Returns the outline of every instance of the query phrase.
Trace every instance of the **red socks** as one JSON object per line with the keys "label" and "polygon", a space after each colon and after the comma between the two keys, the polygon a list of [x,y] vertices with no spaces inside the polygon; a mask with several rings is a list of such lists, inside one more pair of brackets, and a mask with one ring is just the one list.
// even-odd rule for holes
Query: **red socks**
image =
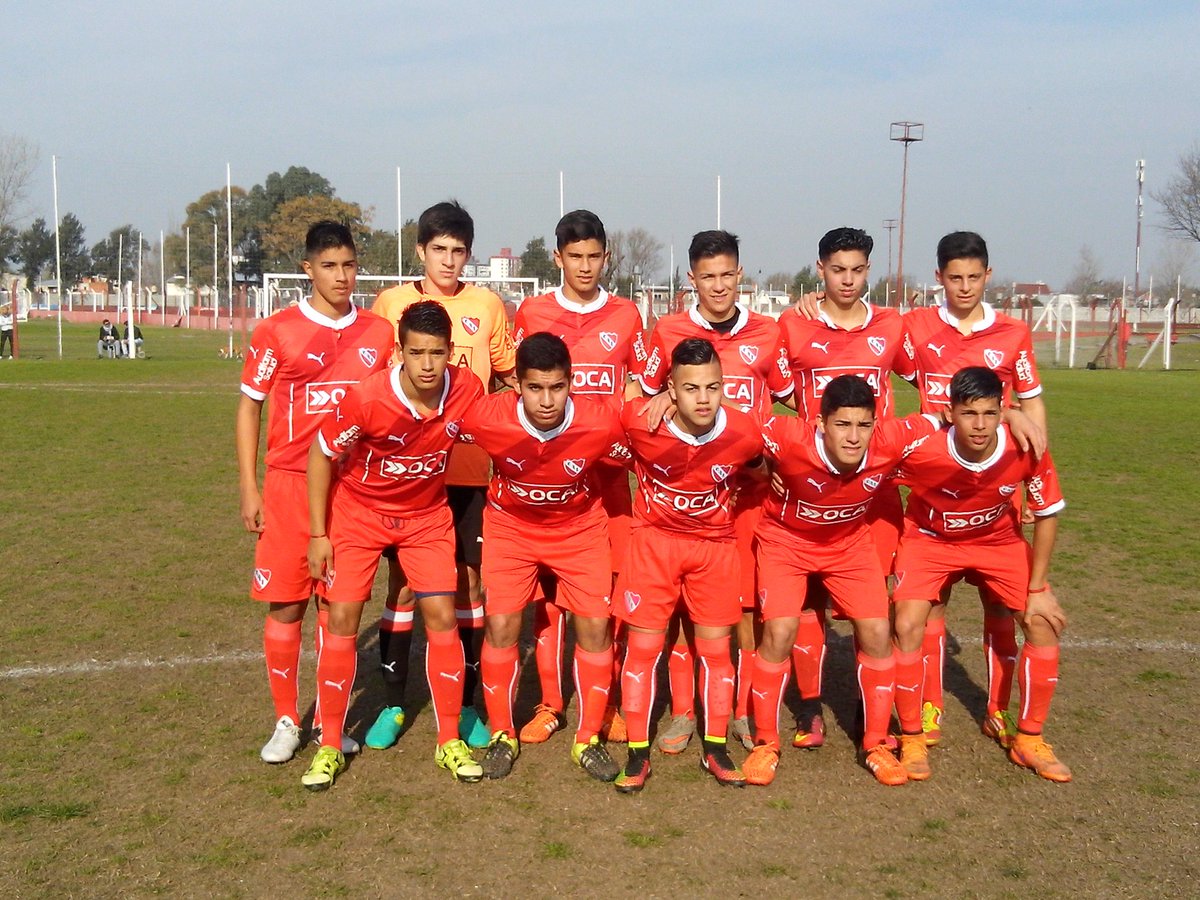
{"label": "red socks", "polygon": [[704,714],[704,739],[725,742],[733,704],[734,684],[734,670],[730,657],[730,640],[727,636],[719,639],[708,639],[696,638],[696,647],[700,660],[700,678],[699,682]]}
{"label": "red socks", "polygon": [[318,697],[322,718],[322,747],[332,747],[340,751],[346,713],[356,673],[357,663],[357,640],[355,635],[336,635],[325,632],[317,667]]}
{"label": "red socks", "polygon": [[996,617],[985,616],[983,633],[985,661],[987,666],[988,694],[987,714],[1008,709],[1017,656],[1016,627],[1014,615],[1005,615]]}
{"label": "red socks", "polygon": [[754,668],[754,662],[757,656],[756,652],[752,649],[739,649],[737,655],[736,690],[734,718],[747,718],[750,714],[750,706],[751,686]]}
{"label": "red socks", "polygon": [[586,743],[599,734],[609,702],[612,679],[614,650],[611,644],[604,651],[589,652],[576,645],[574,653],[574,679],[579,708],[579,720],[575,738],[575,743]]}
{"label": "red socks", "polygon": [[627,634],[627,646],[621,681],[623,711],[626,722],[629,745],[634,748],[649,746],[649,722],[654,700],[655,667],[665,644],[665,635],[661,633],[648,633],[629,630]]}
{"label": "red socks", "polygon": [[695,680],[695,663],[691,651],[686,642],[681,641],[672,646],[668,662],[668,669],[671,698],[671,713],[673,717],[681,715],[694,716]]}
{"label": "red socks", "polygon": [[565,622],[565,616],[561,608],[549,601],[539,600],[535,603],[534,623],[533,627],[536,640],[535,660],[541,688],[541,703],[561,712],[566,707],[562,693],[562,676],[561,667]]}
{"label": "red socks", "polygon": [[513,706],[519,678],[519,648],[516,644],[503,648],[496,648],[485,640],[481,652],[481,675],[487,716],[492,732],[502,731],[510,738],[516,738],[516,731],[513,722]]}
{"label": "red socks", "polygon": [[445,632],[427,631],[428,648],[426,662],[426,670],[437,727],[439,746],[458,737],[458,720],[462,709],[463,685],[465,664],[462,645],[457,628]]}
{"label": "red socks", "polygon": [[1031,645],[1027,640],[1021,650],[1018,665],[1018,681],[1021,697],[1021,707],[1018,725],[1019,731],[1030,734],[1041,734],[1045,723],[1058,680],[1058,670],[1060,650],[1058,646],[1044,647]]}
{"label": "red socks", "polygon": [[823,617],[813,610],[802,610],[799,618],[797,632],[792,651],[792,661],[794,668],[797,688],[801,698],[806,700],[819,699],[822,693],[822,673],[825,654],[825,637]]}
{"label": "red socks", "polygon": [[944,710],[943,683],[946,626],[944,618],[930,618],[926,623],[922,647],[925,668],[924,683],[922,694],[922,701],[931,703]]}
{"label": "red socks", "polygon": [[769,743],[780,747],[779,724],[779,711],[791,664],[790,660],[774,663],[766,661],[760,654],[756,654],[753,665],[751,709],[754,717],[756,743]]}
{"label": "red socks", "polygon": [[894,653],[885,658],[875,658],[859,652],[857,656],[857,678],[864,710],[864,725],[863,748],[870,749],[885,741],[895,693],[896,661]]}
{"label": "red socks", "polygon": [[895,705],[902,733],[915,734],[922,732],[922,691],[924,662],[921,650],[907,652],[896,651],[895,690]]}
{"label": "red socks", "polygon": [[297,671],[300,654],[302,622],[282,623],[268,615],[264,625],[264,653],[268,674],[268,682],[274,705],[276,719],[286,716],[299,723]]}

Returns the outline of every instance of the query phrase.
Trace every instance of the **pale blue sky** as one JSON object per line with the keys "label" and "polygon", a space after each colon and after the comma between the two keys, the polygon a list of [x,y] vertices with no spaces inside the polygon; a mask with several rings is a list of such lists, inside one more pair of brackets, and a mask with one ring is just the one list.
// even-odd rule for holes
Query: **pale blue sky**
{"label": "pale blue sky", "polygon": [[[331,179],[342,197],[375,207],[375,225],[395,228],[395,167],[402,170],[406,218],[443,197],[458,196],[476,216],[478,256],[551,234],[558,215],[558,171],[565,170],[567,208],[592,207],[612,229],[641,226],[675,247],[680,270],[691,233],[715,225],[715,177],[723,176],[723,225],[741,234],[747,271],[793,270],[812,261],[818,236],[834,225],[860,225],[876,236],[875,275],[887,271],[887,236],[881,220],[899,215],[901,148],[888,141],[888,123],[899,118],[925,121],[927,139],[910,151],[906,271],[931,279],[935,240],[946,231],[968,227],[987,236],[998,276],[1061,284],[1070,276],[1082,244],[1091,245],[1107,275],[1133,277],[1137,158],[1146,158],[1148,191],[1171,178],[1179,156],[1200,140],[1200,11],[1194,3],[1006,3],[861,2],[853,5],[763,2],[734,13],[729,3],[481,4],[428,5],[388,2],[324,4],[210,2],[204,5],[135,2],[97,7],[23,1],[0,28],[0,131],[34,139],[43,154],[28,206],[30,214],[51,217],[50,156],[60,155],[60,208],[82,218],[91,243],[126,221],[154,236],[182,221],[186,203],[224,182],[225,162],[245,188],[290,165],[306,165]],[[1154,272],[1165,252],[1157,205],[1148,200],[1143,272]]]}

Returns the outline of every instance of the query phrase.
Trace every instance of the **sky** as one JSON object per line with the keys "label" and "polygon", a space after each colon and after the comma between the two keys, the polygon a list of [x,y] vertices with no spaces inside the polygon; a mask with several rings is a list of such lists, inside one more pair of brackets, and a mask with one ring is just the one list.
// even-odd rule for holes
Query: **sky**
{"label": "sky", "polygon": [[[247,188],[295,164],[328,177],[341,197],[374,208],[373,226],[396,228],[398,169],[405,220],[447,196],[458,198],[475,217],[477,257],[554,234],[562,171],[566,209],[589,207],[614,230],[643,227],[673,249],[681,272],[692,233],[717,226],[717,178],[721,185],[720,224],[742,237],[742,263],[751,277],[810,265],[823,232],[840,225],[863,227],[876,238],[872,275],[888,273],[888,235],[882,221],[900,216],[903,147],[888,140],[892,120],[924,122],[924,140],[909,149],[904,268],[914,281],[932,280],[936,242],[945,232],[968,228],[986,236],[997,278],[1065,286],[1087,245],[1108,277],[1133,279],[1137,220],[1135,162],[1147,160],[1142,282],[1173,256],[1152,191],[1165,188],[1183,154],[1200,145],[1200,7],[1193,3],[1039,2],[861,2],[850,4],[612,1],[575,7],[533,0],[517,4],[460,3],[447,7],[367,0],[351,4],[130,2],[100,6],[20,0],[0,28],[0,132],[33,140],[41,153],[24,218],[53,217],[51,155],[58,155],[60,213],[76,213],[91,244],[127,222],[153,237],[180,226],[188,203],[224,182],[227,162],[236,184]],[[1200,247],[1189,274],[1200,278]]]}

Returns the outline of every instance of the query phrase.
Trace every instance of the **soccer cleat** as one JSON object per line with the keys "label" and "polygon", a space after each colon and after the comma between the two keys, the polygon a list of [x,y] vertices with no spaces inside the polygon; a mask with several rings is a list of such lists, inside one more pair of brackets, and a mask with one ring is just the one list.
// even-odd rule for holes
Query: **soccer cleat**
{"label": "soccer cleat", "polygon": [[779,746],[774,743],[765,743],[755,746],[745,761],[742,768],[747,784],[764,786],[771,784],[774,779],[780,756]]}
{"label": "soccer cleat", "polygon": [[502,731],[497,731],[492,737],[485,754],[481,766],[484,776],[490,779],[498,779],[503,778],[510,774],[515,761],[519,755],[520,747],[518,740],[510,737]]}
{"label": "soccer cleat", "polygon": [[941,721],[943,709],[926,700],[922,707],[922,729],[928,746],[936,746],[942,738]]}
{"label": "soccer cleat", "polygon": [[800,749],[816,749],[822,746],[825,740],[825,728],[819,704],[805,704],[797,719],[797,728],[792,741],[793,747]]}
{"label": "soccer cleat", "polygon": [[462,709],[459,720],[459,736],[471,749],[481,749],[490,745],[491,735],[476,709],[468,706]]}
{"label": "soccer cleat", "polygon": [[720,785],[735,787],[745,787],[747,780],[745,776],[732,760],[724,743],[704,741],[702,755],[700,764],[702,769],[710,773]]}
{"label": "soccer cleat", "polygon": [[731,721],[730,728],[731,735],[735,741],[740,742],[745,749],[749,751],[753,750],[755,745],[753,735],[753,731],[750,725],[748,717],[742,716]]}
{"label": "soccer cleat", "polygon": [[924,734],[901,734],[899,739],[900,751],[900,763],[907,775],[909,780],[920,781],[929,779],[932,773],[929,763],[929,750]]}
{"label": "soccer cleat", "polygon": [[561,711],[545,704],[539,704],[536,708],[533,718],[520,730],[519,737],[521,743],[534,744],[545,742],[565,725],[565,718]]}
{"label": "soccer cleat", "polygon": [[274,732],[266,744],[261,749],[260,756],[263,761],[273,764],[284,763],[293,758],[301,743],[300,730],[291,717],[284,715],[277,721]]}
{"label": "soccer cleat", "polygon": [[616,780],[620,773],[620,769],[598,737],[593,737],[588,743],[578,742],[573,745],[571,753],[571,759],[591,777],[599,781],[607,783]]}
{"label": "soccer cleat", "polygon": [[483,776],[483,769],[474,759],[466,743],[460,739],[453,739],[437,747],[435,754],[435,761],[438,766],[448,770],[456,780],[465,783],[474,783],[480,781]]}
{"label": "soccer cleat", "polygon": [[321,746],[317,752],[309,768],[301,778],[301,782],[304,787],[313,791],[323,791],[331,787],[337,777],[346,767],[344,755],[337,749],[331,747]]}
{"label": "soccer cleat", "polygon": [[624,743],[628,740],[626,724],[616,706],[608,706],[606,710],[602,726],[599,734],[605,741],[617,743]]}
{"label": "soccer cleat", "polygon": [[367,747],[377,750],[383,750],[392,747],[397,741],[403,730],[405,722],[405,712],[400,706],[384,708],[365,736],[365,743]]}
{"label": "soccer cleat", "polygon": [[881,743],[868,750],[862,751],[862,763],[874,776],[880,783],[890,786],[899,786],[905,784],[908,780],[908,775],[906,770],[896,758],[886,744]]}
{"label": "soccer cleat", "polygon": [[[351,756],[358,754],[361,750],[359,743],[349,735],[343,732],[341,739],[341,744],[340,749],[343,755]],[[311,741],[318,744],[321,744],[322,728],[318,726],[311,731]]]}
{"label": "soccer cleat", "polygon": [[687,714],[673,717],[668,727],[657,739],[657,748],[663,753],[669,755],[677,755],[683,753],[689,744],[695,728],[695,719]]}
{"label": "soccer cleat", "polygon": [[627,762],[625,767],[615,780],[615,787],[618,792],[625,793],[635,793],[641,791],[651,774],[649,747],[630,748]]}
{"label": "soccer cleat", "polygon": [[1071,782],[1072,774],[1069,768],[1058,760],[1051,745],[1044,741],[1042,736],[1017,733],[1008,752],[1010,760],[1017,765],[1033,770],[1040,777],[1059,783]]}
{"label": "soccer cleat", "polygon": [[1015,719],[1006,709],[987,714],[981,724],[981,731],[985,736],[994,740],[1005,750],[1010,749],[1018,732]]}

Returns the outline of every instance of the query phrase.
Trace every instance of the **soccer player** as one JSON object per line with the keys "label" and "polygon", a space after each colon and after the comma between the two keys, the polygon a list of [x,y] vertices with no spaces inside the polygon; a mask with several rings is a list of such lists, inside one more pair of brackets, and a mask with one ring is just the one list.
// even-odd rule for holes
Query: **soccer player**
{"label": "soccer player", "polygon": [[[302,266],[312,283],[312,296],[260,323],[254,331],[243,369],[236,425],[241,517],[246,530],[258,534],[250,596],[269,605],[264,625],[264,653],[276,720],[275,731],[260,753],[264,761],[277,764],[291,760],[300,744],[297,671],[300,653],[302,621],[314,589],[306,558],[308,540],[305,477],[307,454],[318,427],[354,383],[388,366],[394,343],[393,331],[385,320],[355,308],[351,301],[357,273],[357,256],[351,232],[339,223],[321,220],[308,229]],[[261,493],[256,476],[263,403],[271,396],[267,433],[266,472]],[[319,610],[316,640],[321,644],[323,611]],[[347,738],[342,747],[351,753],[358,747]],[[325,735],[338,739],[340,730]]]}
{"label": "soccer player", "polygon": [[852,623],[856,645],[856,672],[863,710],[862,762],[882,784],[900,785],[909,779],[885,742],[896,681],[885,577],[867,520],[868,508],[897,462],[937,431],[939,419],[918,414],[901,419],[877,419],[875,389],[857,374],[836,376],[823,390],[819,418],[815,423],[788,416],[773,417],[762,426],[766,454],[784,488],[784,494],[770,493],[756,535],[759,599],[765,626],[755,661],[751,688],[756,746],[743,766],[749,783],[764,785],[772,782],[780,756],[779,710],[790,666],[790,656],[811,575],[821,579],[837,611]]}
{"label": "soccer player", "polygon": [[[689,279],[696,290],[697,302],[688,311],[660,318],[651,336],[648,359],[638,381],[647,395],[661,394],[667,382],[667,362],[674,347],[683,339],[696,336],[712,342],[719,356],[723,375],[724,401],[765,418],[771,414],[774,400],[794,405],[792,377],[776,322],[737,303],[738,289],[742,275],[737,237],[726,231],[704,231],[695,235],[689,248]],[[764,483],[746,478],[739,486],[735,516],[738,555],[739,591],[744,613],[737,630],[739,680],[733,726],[734,735],[748,747],[753,746],[748,723],[749,682],[754,650],[754,611],[755,603],[753,537],[767,489]],[[687,747],[694,729],[695,663],[685,638],[675,641],[668,664],[672,697],[672,725],[658,738],[661,751],[680,754]],[[656,416],[650,415],[650,426],[656,425]]]}
{"label": "soccer player", "polygon": [[[443,304],[452,320],[453,365],[471,370],[486,387],[492,386],[493,376],[513,388],[514,349],[502,301],[493,291],[460,281],[462,270],[470,257],[474,238],[473,219],[456,201],[438,203],[421,213],[417,223],[416,249],[425,269],[423,279],[381,292],[372,310],[396,323],[405,308],[418,301],[429,298]],[[486,747],[490,736],[474,707],[483,624],[482,591],[480,577],[483,507],[489,475],[488,456],[474,446],[459,444],[452,449],[446,475],[450,507],[455,521],[456,558],[459,565],[456,611],[468,671],[463,681],[462,737],[473,747]],[[403,573],[391,562],[388,594],[379,624],[380,668],[389,700],[366,735],[367,746],[381,750],[393,745],[404,727],[403,705],[412,635],[414,599],[411,591],[403,588]]]}
{"label": "soccer player", "polygon": [[601,459],[629,460],[616,408],[597,399],[571,395],[573,364],[563,339],[543,331],[525,336],[517,352],[518,394],[506,392],[488,397],[466,415],[460,439],[481,446],[493,460],[494,472],[484,513],[483,579],[488,586],[481,673],[488,718],[494,732],[482,765],[487,778],[503,778],[509,774],[520,749],[513,721],[513,706],[519,678],[518,642],[524,608],[534,599],[540,575],[556,580],[554,603],[572,614],[577,638],[573,666],[580,717],[571,754],[576,764],[598,781],[612,782],[619,770],[598,737],[610,693],[613,664],[610,613],[612,578],[607,519],[593,475]]}
{"label": "soccer player", "polygon": [[[873,305],[865,298],[873,239],[863,230],[841,226],[826,233],[818,244],[817,271],[825,286],[811,318],[789,308],[778,319],[796,389],[797,408],[802,422],[818,418],[825,389],[839,375],[854,374],[867,382],[876,397],[876,418],[885,419],[895,415],[890,376],[895,358],[901,350],[902,322],[897,311]],[[793,747],[814,749],[824,744],[825,732],[821,702],[823,665],[825,653],[825,613],[828,597],[820,578],[812,578],[808,587],[804,608],[800,610],[792,659],[801,701]],[[896,486],[887,481],[875,491],[867,516],[885,576],[889,575],[904,513]]]}
{"label": "soccer player", "polygon": [[[458,734],[465,663],[456,627],[453,518],[444,493],[447,458],[467,412],[483,394],[482,384],[468,369],[449,365],[453,349],[449,314],[437,301],[422,301],[408,307],[400,317],[396,350],[399,364],[368,379],[349,392],[319,430],[308,456],[309,567],[312,577],[323,579],[323,593],[330,606],[328,632],[316,667],[321,711],[328,724],[322,744],[301,783],[312,791],[329,788],[345,765],[343,754],[328,738],[334,724],[343,722],[356,673],[356,637],[364,604],[369,596],[382,551],[393,546],[423,615],[428,643],[426,668],[437,726],[436,763],[462,782],[480,781],[483,772]],[[334,474],[344,454],[335,486]]]}
{"label": "soccer player", "polygon": [[[525,336],[542,330],[557,335],[565,342],[571,357],[572,396],[601,399],[619,410],[627,397],[641,395],[632,377],[647,360],[640,313],[630,300],[608,293],[599,282],[609,259],[605,229],[598,215],[584,209],[567,213],[556,226],[555,262],[563,273],[563,285],[549,293],[524,300],[514,318],[514,339],[518,347]],[[565,724],[561,679],[561,660],[564,629],[563,610],[556,603],[539,600],[535,609],[536,660],[542,696],[532,719],[520,730],[521,743],[542,743]],[[601,461],[595,469],[602,505],[607,516],[614,572],[619,571],[627,545],[632,512],[632,499],[626,467]],[[615,709],[606,713],[606,726],[613,727]],[[610,731],[610,739],[618,739],[618,733]]]}
{"label": "soccer player", "polygon": [[[895,630],[898,652],[896,705],[901,727],[901,760],[911,779],[929,778],[928,748],[923,734],[919,689],[924,665],[921,652],[925,623],[932,608],[943,603],[943,589],[966,574],[987,590],[982,593],[987,635],[1014,634],[1011,628],[996,627],[998,620],[1018,618],[1026,640],[1018,656],[1015,638],[1003,645],[990,638],[985,648],[988,666],[988,704],[981,730],[1007,750],[1011,760],[1054,782],[1070,781],[1070,769],[1058,760],[1042,734],[1058,677],[1059,639],[1067,620],[1046,578],[1057,531],[1057,514],[1065,505],[1050,453],[1037,457],[1018,448],[1001,418],[1006,387],[998,373],[984,366],[960,368],[949,383],[951,429],[919,447],[900,467],[898,479],[911,487],[903,535],[896,559]],[[1034,521],[1032,547],[1023,537],[1016,501],[1023,481]],[[1015,719],[1008,711],[1015,660],[1021,699],[1020,715]]]}
{"label": "soccer player", "polygon": [[654,704],[654,673],[665,643],[668,625],[682,598],[693,631],[700,664],[700,689],[704,716],[701,766],[722,784],[742,787],[746,779],[727,753],[726,740],[734,694],[734,674],[729,645],[731,629],[741,618],[741,601],[729,571],[736,558],[733,499],[742,469],[762,469],[762,436],[757,417],[722,404],[724,386],[720,358],[710,340],[685,337],[671,350],[668,390],[676,411],[653,431],[643,414],[646,400],[634,400],[621,412],[628,443],[634,457],[638,489],[627,561],[619,576],[614,613],[629,627],[621,683],[629,751],[627,764],[615,783],[618,792],[640,792],[650,774],[649,747],[650,714]]}
{"label": "soccer player", "polygon": [[[941,413],[949,406],[949,383],[954,374],[966,366],[984,366],[996,372],[1006,387],[1005,407],[1011,390],[1019,400],[1021,409],[1044,434],[1046,430],[1046,413],[1029,329],[1023,321],[996,312],[983,299],[991,274],[987,244],[981,236],[972,232],[953,232],[938,241],[936,278],[944,289],[944,300],[939,306],[915,309],[904,315],[903,353],[896,359],[896,371],[919,390],[922,412]],[[941,719],[944,708],[942,681],[945,643],[945,604],[936,605],[930,617],[923,644],[926,661],[923,706],[924,729],[931,745],[941,738]],[[1012,616],[985,622],[985,643],[1007,646],[1016,641]],[[986,630],[991,626],[1007,630],[997,635]]]}

